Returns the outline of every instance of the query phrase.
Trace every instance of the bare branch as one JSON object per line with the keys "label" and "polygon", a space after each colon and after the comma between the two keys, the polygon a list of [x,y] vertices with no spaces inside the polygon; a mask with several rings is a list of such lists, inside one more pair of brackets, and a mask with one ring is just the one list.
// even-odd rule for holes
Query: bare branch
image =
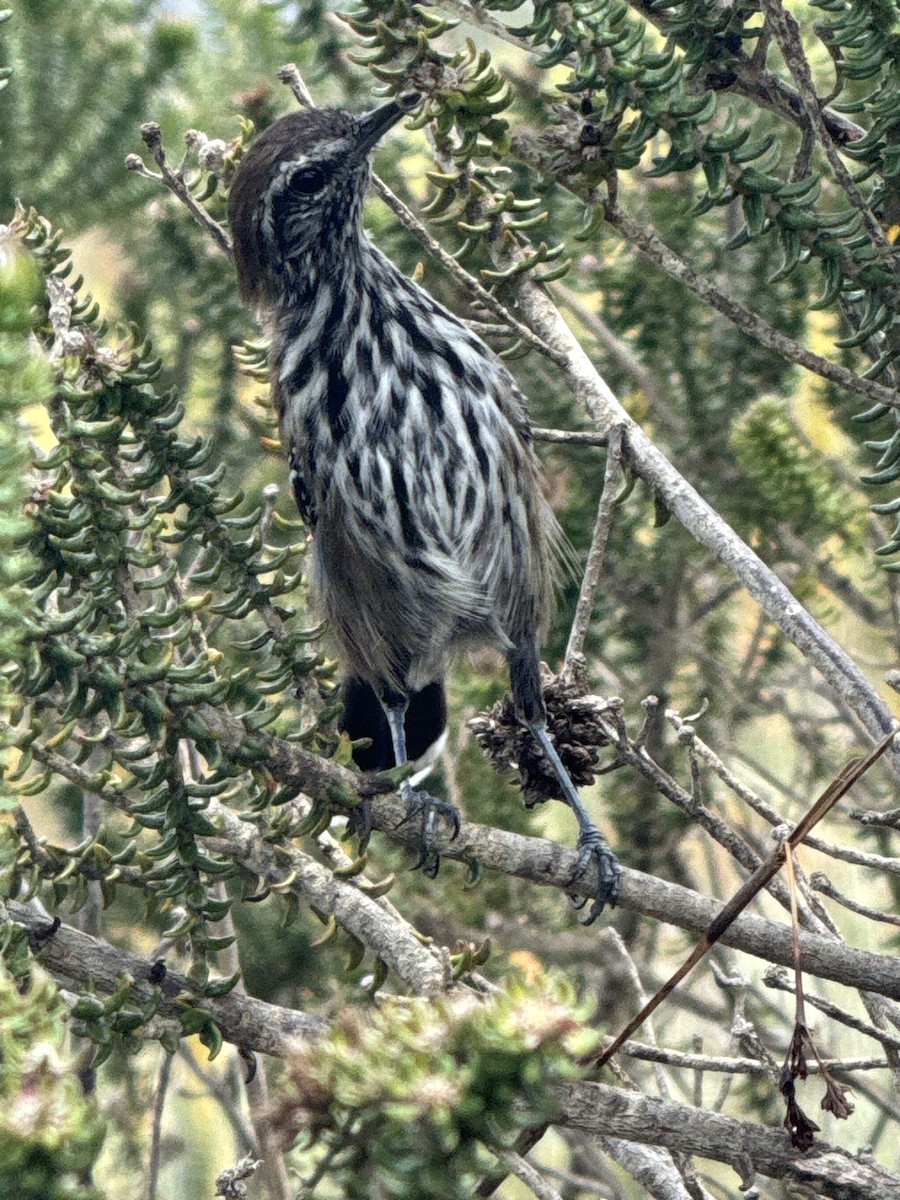
{"label": "bare branch", "polygon": [[[443,964],[436,952],[423,947],[410,928],[398,920],[393,906],[385,907],[347,880],[336,879],[331,871],[291,845],[263,841],[256,829],[213,799],[206,813],[223,831],[218,838],[205,839],[216,853],[230,855],[282,889],[295,891],[322,911],[331,914],[386,963],[419,994],[436,994],[447,987]],[[465,821],[454,839],[444,829],[435,834],[435,846],[443,858],[480,862],[482,867],[590,898],[597,888],[593,867],[573,882],[579,853],[545,839],[528,837]],[[851,948],[826,935],[802,934],[804,971],[895,999],[900,999],[900,959]],[[619,905],[677,927],[704,932],[718,916],[723,906],[718,900],[624,867]],[[790,966],[793,960],[790,927],[744,913],[723,934],[722,943],[768,961]],[[409,804],[394,794],[373,799],[373,827],[419,853],[422,835],[410,817]],[[293,779],[292,759],[311,757],[292,744],[261,733],[257,734],[272,751],[268,766],[279,783]],[[82,769],[33,742],[34,757],[73,782],[92,782],[77,775]],[[100,794],[127,812],[124,794],[108,784]],[[242,723],[221,713],[219,728],[223,737]],[[321,765],[344,776],[351,773],[324,760]]]}
{"label": "bare branch", "polygon": [[[714,772],[732,792],[773,827],[785,823],[785,818],[751,787],[732,772],[713,750],[693,731],[691,738],[694,751]],[[804,839],[804,844],[834,859],[900,876],[900,858],[887,856],[858,850],[852,847],[839,845],[811,834]],[[666,716],[676,730],[683,730],[686,724],[674,710],[667,710]],[[827,895],[826,888],[817,888]]]}
{"label": "bare branch", "polygon": [[151,1136],[148,1163],[145,1200],[156,1200],[158,1193],[159,1172],[161,1163],[161,1135],[162,1117],[169,1084],[173,1056],[170,1051],[162,1050],[154,1093],[152,1109]]}
{"label": "bare branch", "polygon": [[606,220],[666,273],[679,282],[763,346],[839,387],[866,397],[874,403],[882,403],[895,408],[900,407],[900,400],[895,389],[864,377],[815,353],[780,331],[738,301],[727,295],[705,277],[701,275],[663,241],[657,232],[627,214],[613,199],[606,204]]}
{"label": "bare branch", "polygon": [[543,1177],[540,1172],[517,1153],[507,1150],[494,1149],[493,1153],[497,1159],[506,1169],[526,1186],[538,1200],[561,1200],[561,1196]]}
{"label": "bare branch", "polygon": [[785,1133],[673,1102],[597,1083],[581,1083],[562,1088],[562,1124],[596,1134],[664,1146],[671,1150],[733,1164],[748,1187],[747,1169],[780,1181],[785,1186],[806,1187],[812,1194],[834,1200],[895,1200],[900,1184],[900,1177],[862,1156],[857,1156],[819,1141],[813,1155],[793,1149]]}
{"label": "bare branch", "polygon": [[864,916],[872,920],[900,927],[900,915],[890,912],[884,912],[858,902],[845,895],[834,886],[824,873],[818,872],[811,877],[811,885],[817,891],[833,900],[849,910]]}
{"label": "bare branch", "polygon": [[[894,1200],[900,1179],[874,1164],[822,1144],[815,1155],[805,1156],[791,1150],[784,1134],[749,1122],[733,1120],[682,1105],[597,1083],[582,1083],[561,1088],[561,1122],[569,1127],[729,1162],[735,1161],[735,1147],[743,1147],[758,1172],[791,1182],[815,1182],[821,1195],[846,1200]],[[51,937],[45,938],[47,918],[29,906],[14,901],[7,904],[9,916],[39,939],[41,964],[65,987],[78,987],[90,976],[100,993],[112,993],[124,971],[134,978],[135,999],[146,1003],[158,990],[163,994],[159,1012],[163,1018],[178,1019],[180,998],[190,995],[192,1003],[210,1013],[226,1039],[248,1049],[283,1057],[297,1038],[317,1037],[326,1032],[327,1024],[319,1018],[240,995],[214,999],[199,998],[187,978],[169,971],[158,984],[150,984],[151,962],[62,924]]]}
{"label": "bare branch", "polygon": [[531,430],[535,440],[558,444],[589,445],[603,447],[607,445],[608,439],[607,435],[594,432],[562,430],[536,427]]}
{"label": "bare branch", "polygon": [[78,990],[91,978],[98,991],[109,994],[114,991],[123,972],[134,978],[134,997],[144,1004],[161,991],[160,1018],[179,1021],[181,997],[189,998],[191,1004],[210,1013],[227,1041],[254,1051],[284,1057],[294,1040],[322,1034],[327,1023],[316,1016],[297,1010],[290,1010],[250,997],[231,994],[221,998],[202,998],[187,976],[167,971],[159,983],[153,983],[155,963],[63,924],[47,938],[47,917],[34,908],[16,901],[7,901],[6,906],[9,917],[26,928],[39,947],[39,961],[62,987]]}
{"label": "bare branch", "polygon": [[[710,1055],[694,1052],[681,1051],[627,1040],[618,1053],[640,1060],[663,1064],[685,1070],[737,1074],[765,1073],[769,1071],[769,1064],[761,1060],[750,1058]],[[887,1059],[881,1056],[849,1059],[822,1059],[822,1065],[829,1071],[838,1070],[847,1072],[885,1069],[888,1065]],[[810,1074],[818,1072],[820,1066],[814,1061],[809,1064]]]}
{"label": "bare branch", "polygon": [[141,125],[142,138],[160,169],[160,175],[148,171],[139,155],[128,155],[125,165],[128,169],[144,177],[160,182],[184,204],[202,227],[228,257],[232,257],[231,241],[223,227],[211,217],[206,208],[195,200],[185,180],[181,170],[173,170],[169,163],[162,141],[160,126],[155,122],[146,122]]}
{"label": "bare branch", "polygon": [[[900,1038],[875,1025],[860,1019],[833,1003],[805,992],[804,997],[806,1003],[818,1009],[831,1019],[868,1036],[876,1040],[888,1050],[900,1050]],[[780,967],[771,966],[764,975],[764,982],[767,986],[793,995],[795,991],[790,974]]]}
{"label": "bare branch", "polygon": [[623,429],[619,426],[613,426],[608,433],[608,446],[603,486],[575,613],[571,627],[562,672],[563,676],[569,676],[573,671],[576,658],[581,658],[585,639],[593,610],[596,591],[602,574],[605,552],[621,477],[622,445]]}

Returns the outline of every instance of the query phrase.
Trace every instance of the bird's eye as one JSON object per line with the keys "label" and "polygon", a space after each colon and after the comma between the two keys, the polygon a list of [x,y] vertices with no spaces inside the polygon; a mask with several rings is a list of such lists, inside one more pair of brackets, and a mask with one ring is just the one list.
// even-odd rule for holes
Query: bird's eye
{"label": "bird's eye", "polygon": [[317,166],[310,166],[297,169],[291,176],[288,185],[289,190],[296,195],[311,196],[321,191],[326,182],[326,174],[322,168]]}

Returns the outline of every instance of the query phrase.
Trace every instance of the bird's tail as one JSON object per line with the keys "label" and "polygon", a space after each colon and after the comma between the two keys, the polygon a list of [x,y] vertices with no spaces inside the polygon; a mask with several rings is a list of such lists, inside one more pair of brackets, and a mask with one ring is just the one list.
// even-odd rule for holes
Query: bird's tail
{"label": "bird's tail", "polygon": [[[370,739],[371,745],[354,750],[354,761],[361,770],[373,772],[389,769],[395,765],[389,725],[382,705],[372,686],[359,676],[351,675],[345,681],[343,687],[344,710],[339,720],[339,728],[354,741],[364,738]],[[410,692],[404,721],[409,761],[415,763],[419,779],[430,770],[442,750],[446,736],[447,705],[443,681],[435,681],[418,690]]]}

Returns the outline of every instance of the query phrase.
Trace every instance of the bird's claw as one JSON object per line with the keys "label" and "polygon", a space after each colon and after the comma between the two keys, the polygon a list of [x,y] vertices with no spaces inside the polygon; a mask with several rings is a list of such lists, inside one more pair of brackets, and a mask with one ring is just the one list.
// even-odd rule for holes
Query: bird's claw
{"label": "bird's claw", "polygon": [[351,832],[358,837],[361,852],[367,847],[373,828],[373,812],[371,799],[366,797],[360,800],[356,806],[349,812],[349,824]]}
{"label": "bird's claw", "polygon": [[434,838],[436,819],[442,816],[451,826],[451,841],[458,836],[461,826],[459,813],[454,805],[427,792],[414,789],[408,785],[401,786],[401,795],[409,804],[409,810],[400,824],[402,825],[421,814],[422,820],[421,853],[413,868],[415,870],[421,869],[427,878],[435,878],[439,870],[441,858],[438,850],[434,845]]}
{"label": "bird's claw", "polygon": [[[619,897],[621,870],[614,854],[600,831],[592,826],[580,833],[577,845],[579,855],[577,864],[569,885],[577,883],[584,875],[592,862],[596,864],[598,876],[598,884],[585,925],[590,925],[599,917],[607,904],[614,907]],[[581,908],[588,902],[585,898],[574,902],[577,908]]]}

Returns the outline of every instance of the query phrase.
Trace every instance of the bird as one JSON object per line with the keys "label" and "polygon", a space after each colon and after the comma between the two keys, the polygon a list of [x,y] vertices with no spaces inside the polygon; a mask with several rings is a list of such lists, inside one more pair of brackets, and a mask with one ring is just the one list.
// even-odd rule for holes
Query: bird
{"label": "bird", "polygon": [[[363,230],[363,209],[375,146],[420,100],[418,93],[405,93],[359,115],[340,108],[305,107],[278,118],[254,139],[238,163],[228,195],[228,218],[240,297],[256,310],[270,338],[271,387],[297,505],[311,533],[311,587],[334,635],[347,679],[345,725],[356,738],[370,732],[376,748],[368,767],[407,764],[413,727],[418,751],[438,731],[445,712],[444,681],[452,655],[485,644],[500,649],[507,659],[515,711],[547,758],[578,824],[576,882],[595,863],[598,882],[588,920],[618,898],[620,871],[616,858],[584,807],[548,732],[540,679],[539,645],[552,605],[554,563],[566,541],[548,503],[522,393],[505,365],[478,336],[389,260]],[[408,776],[399,786],[411,814],[422,818],[422,853],[418,865],[433,875],[440,858],[433,844],[438,820],[447,819],[454,838],[460,829],[457,809],[415,786]],[[389,740],[393,763],[378,749]]]}

